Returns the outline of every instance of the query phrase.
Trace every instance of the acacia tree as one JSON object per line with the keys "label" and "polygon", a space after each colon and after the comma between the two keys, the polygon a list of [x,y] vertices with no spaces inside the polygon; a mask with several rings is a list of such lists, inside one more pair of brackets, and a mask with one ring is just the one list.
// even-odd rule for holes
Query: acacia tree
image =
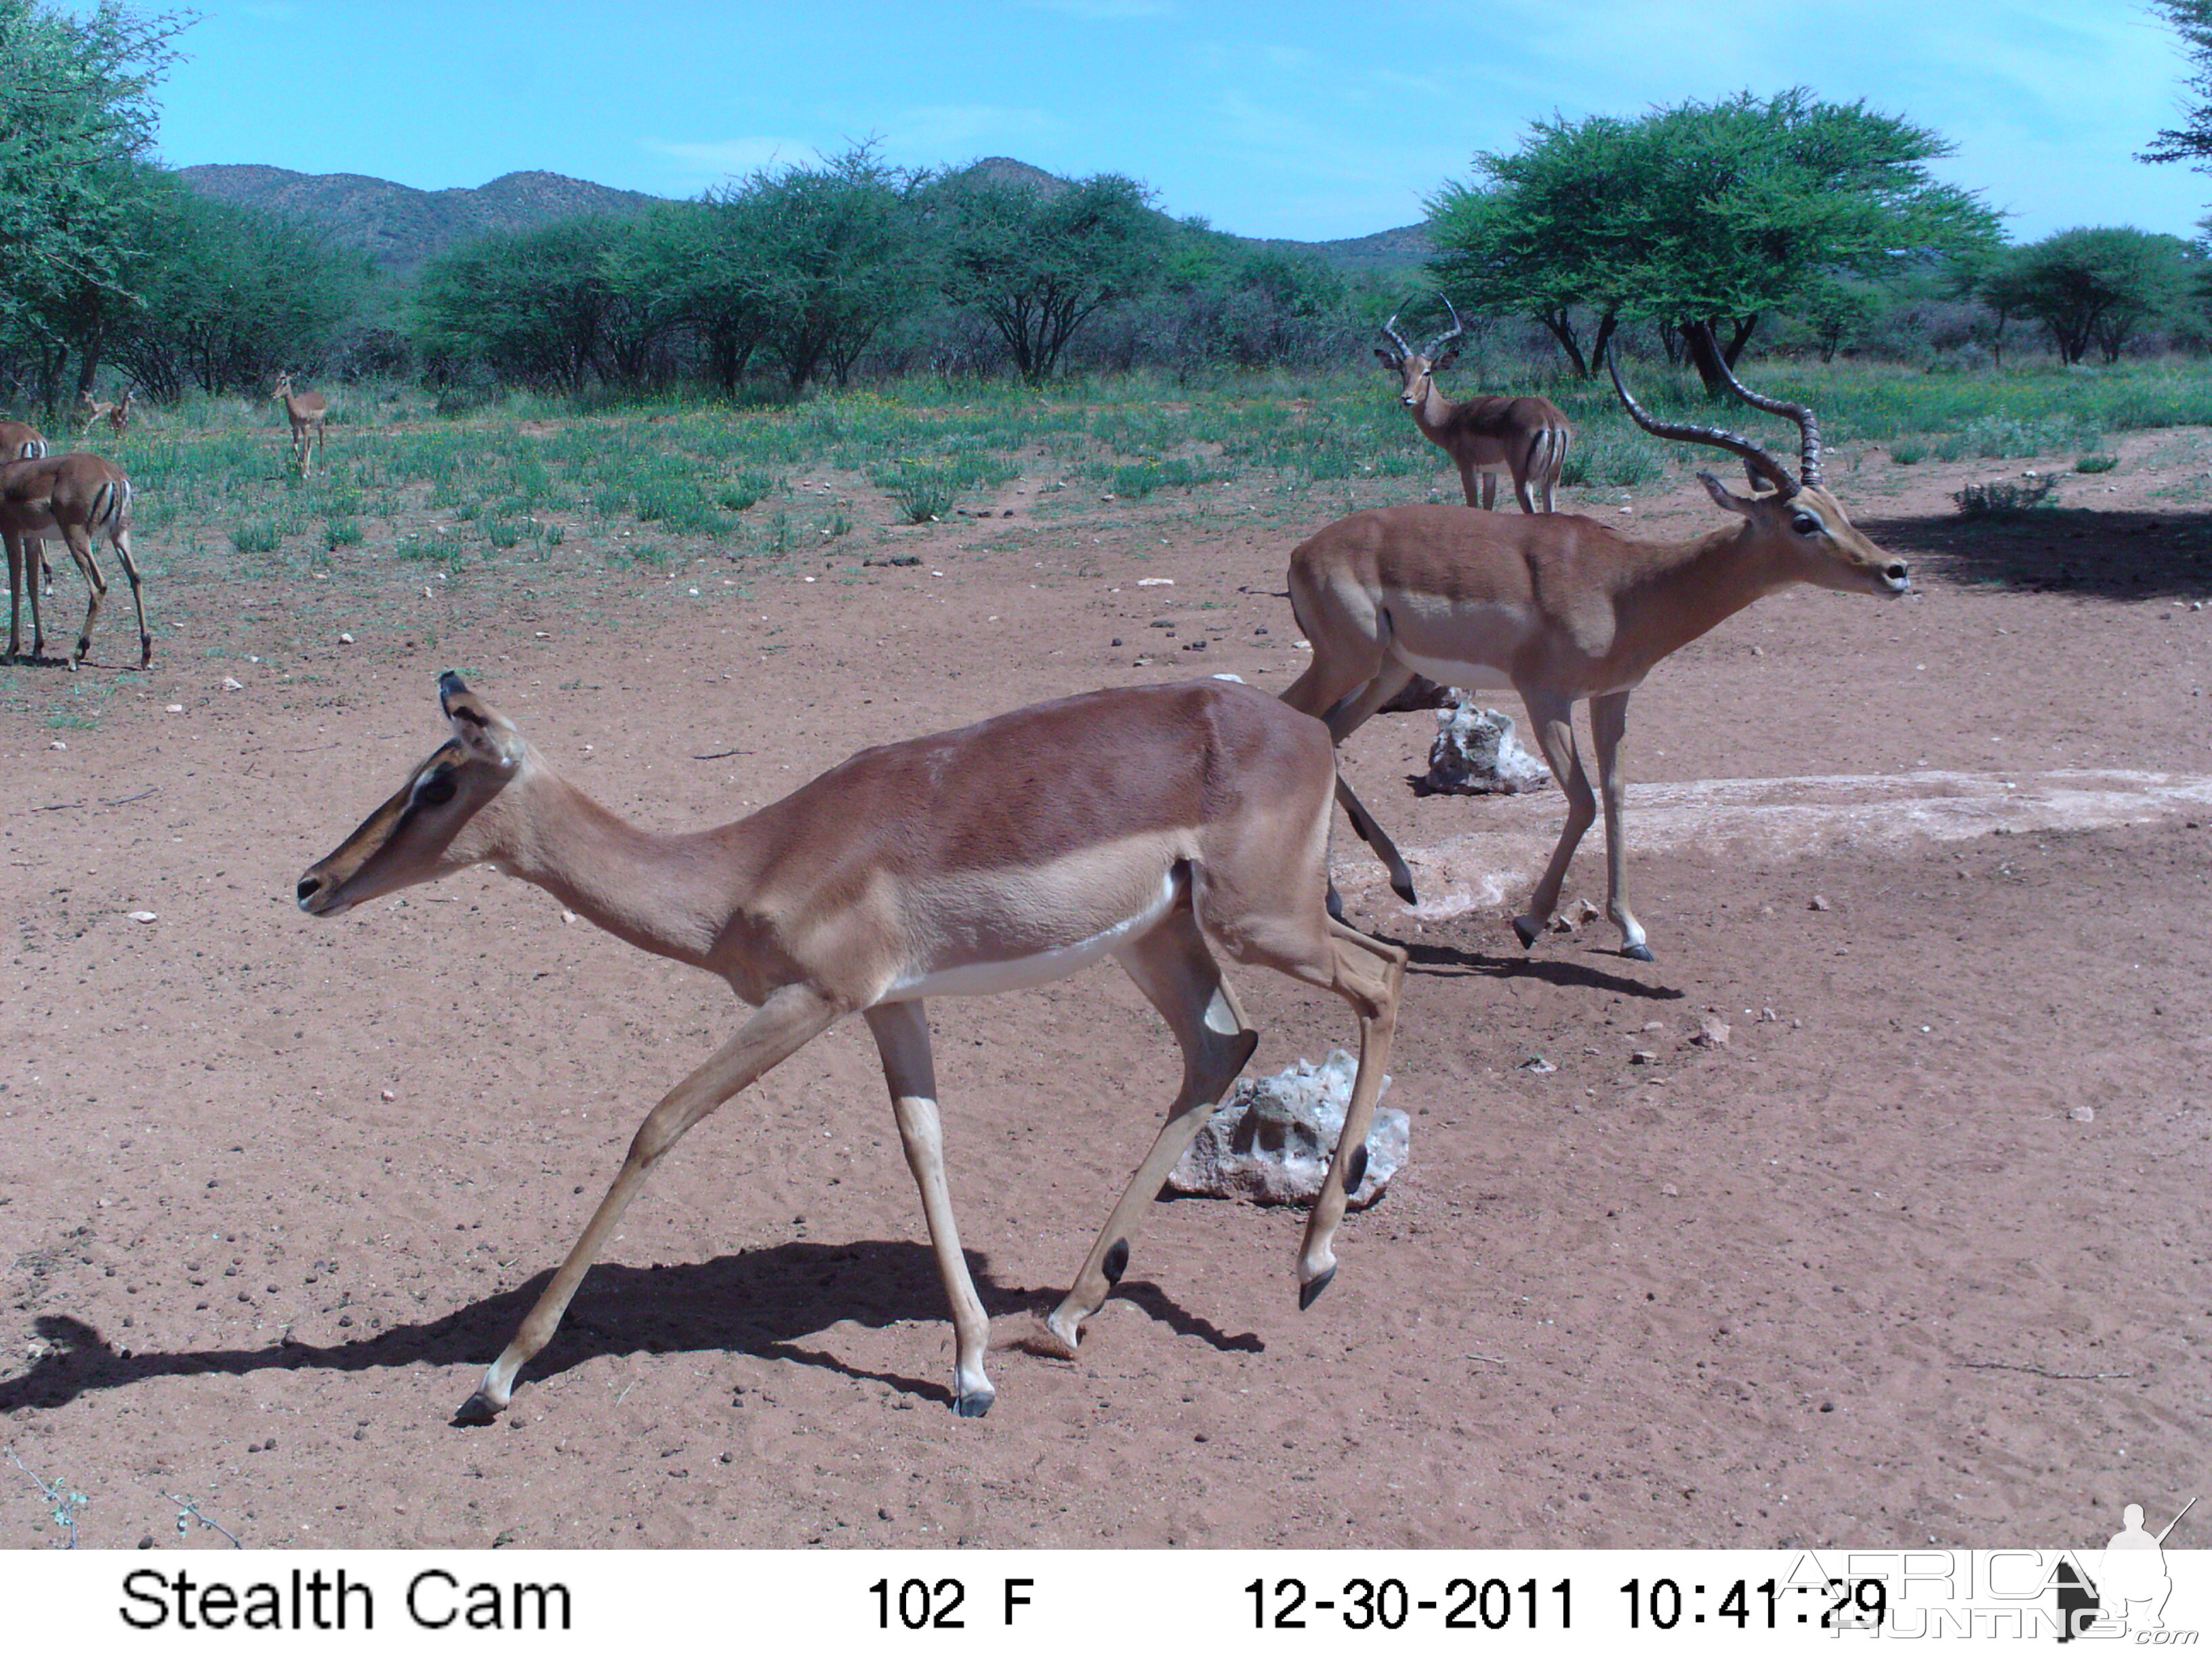
{"label": "acacia tree", "polygon": [[[1688,103],[1632,121],[1609,117],[1537,123],[1518,153],[1478,155],[1476,185],[1449,185],[1430,204],[1437,274],[1481,311],[1534,315],[1547,322],[1580,374],[1592,373],[1615,319],[1646,316],[1676,329],[1709,391],[1718,396],[1723,377],[1765,315],[1800,302],[1840,271],[1878,277],[1904,259],[1973,250],[1995,241],[1996,216],[1969,192],[1934,182],[1924,165],[1952,148],[1930,131],[1855,104],[1825,103],[1801,87],[1763,100],[1747,92],[1712,104]],[[1577,307],[1596,318],[1593,350],[1584,358],[1571,330]]]}
{"label": "acacia tree", "polygon": [[1004,341],[1023,380],[1036,386],[1050,375],[1071,338],[1102,307],[1140,295],[1157,280],[1168,233],[1142,185],[1121,175],[1103,174],[1057,187],[968,174],[941,182],[933,201],[945,240],[944,294],[953,303],[982,313]]}
{"label": "acacia tree", "polygon": [[2153,321],[2179,307],[2191,290],[2192,274],[2203,263],[2200,254],[2179,238],[2123,227],[2071,228],[2011,252],[1991,265],[1979,284],[1983,300],[2002,317],[2014,313],[2033,318],[2047,328],[2063,364],[2079,363],[2094,345],[2106,362],[2116,362],[2127,344]]}
{"label": "acacia tree", "polygon": [[2212,0],[2151,0],[2180,36],[2193,70],[2184,84],[2194,101],[2179,128],[2160,130],[2138,159],[2150,163],[2188,161],[2197,171],[2212,171]]}
{"label": "acacia tree", "polygon": [[416,298],[418,331],[425,349],[435,356],[482,362],[502,380],[550,385],[573,395],[593,378],[632,384],[644,376],[663,321],[624,284],[617,253],[630,233],[629,226],[601,216],[582,216],[557,222],[534,231],[485,237],[453,250],[426,267]]}
{"label": "acacia tree", "polygon": [[167,44],[185,23],[167,16],[142,17],[108,0],[78,15],[33,0],[0,0],[0,349],[29,368],[40,401],[52,412],[60,403],[66,368],[75,354],[79,389],[88,388],[115,317],[137,301],[125,268],[144,251],[141,214],[156,118],[151,92],[174,57]]}
{"label": "acacia tree", "polygon": [[156,400],[173,401],[188,383],[205,392],[264,394],[277,373],[309,368],[325,359],[344,326],[359,314],[372,277],[366,257],[334,248],[313,230],[295,221],[200,197],[173,175],[162,175],[148,195],[146,223],[151,250],[132,276],[143,302],[120,320],[109,352]]}
{"label": "acacia tree", "polygon": [[889,167],[866,143],[821,165],[757,173],[736,188],[724,207],[740,206],[753,272],[736,290],[757,296],[766,321],[759,340],[795,392],[826,367],[842,386],[858,356],[886,324],[909,308],[931,280],[916,200],[924,175]]}

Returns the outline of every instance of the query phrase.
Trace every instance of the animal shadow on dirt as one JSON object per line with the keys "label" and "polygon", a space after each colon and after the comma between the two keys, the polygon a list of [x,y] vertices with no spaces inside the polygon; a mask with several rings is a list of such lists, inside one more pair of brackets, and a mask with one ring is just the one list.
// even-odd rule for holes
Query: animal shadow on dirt
{"label": "animal shadow on dirt", "polygon": [[1554,957],[1514,954],[1489,955],[1419,938],[1391,939],[1409,952],[1408,972],[1433,974],[1443,977],[1483,977],[1502,981],[1522,980],[1541,981],[1561,988],[1579,989],[1665,1001],[1681,1000],[1686,994],[1678,988],[1649,983],[1583,962]]}
{"label": "animal shadow on dirt", "polygon": [[[525,1370],[526,1378],[542,1380],[599,1356],[718,1350],[813,1365],[950,1407],[952,1395],[944,1384],[857,1368],[796,1342],[846,1321],[873,1328],[945,1318],[944,1293],[931,1250],[913,1242],[866,1241],[845,1243],[786,1243],[696,1263],[642,1267],[603,1263],[592,1267],[551,1345]],[[115,1389],[159,1376],[283,1370],[362,1371],[417,1364],[481,1366],[495,1356],[549,1280],[550,1271],[428,1323],[406,1324],[324,1347],[287,1335],[267,1347],[166,1352],[120,1352],[95,1327],[71,1316],[40,1316],[35,1328],[50,1347],[26,1373],[0,1382],[0,1412],[60,1406],[85,1393]],[[1179,1307],[1155,1285],[1128,1280],[1116,1292],[1175,1330],[1223,1350],[1256,1351],[1256,1336],[1230,1337]],[[998,1284],[981,1255],[968,1252],[970,1270],[987,1310],[994,1316],[1046,1309],[1057,1292]]]}
{"label": "animal shadow on dirt", "polygon": [[2106,600],[2201,599],[2212,586],[2212,513],[2115,511],[2036,507],[1990,517],[1919,517],[1855,520],[1858,529],[1880,545],[1913,561],[1916,575],[1932,573],[1962,585],[1992,584],[2023,592],[2069,593]]}

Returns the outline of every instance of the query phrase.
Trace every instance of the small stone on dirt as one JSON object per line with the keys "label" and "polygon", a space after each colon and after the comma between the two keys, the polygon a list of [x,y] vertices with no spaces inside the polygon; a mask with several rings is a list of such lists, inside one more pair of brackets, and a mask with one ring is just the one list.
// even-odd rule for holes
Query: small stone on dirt
{"label": "small stone on dirt", "polygon": [[165,712],[174,713],[185,712],[183,704],[173,703],[167,706]]}
{"label": "small stone on dirt", "polygon": [[349,645],[355,643],[355,636],[349,632],[342,632],[337,638],[340,644]]}
{"label": "small stone on dirt", "polygon": [[2085,1123],[2094,1121],[2095,1112],[2094,1108],[2086,1104],[2075,1107],[2069,1109],[2068,1115],[2071,1121]]}
{"label": "small stone on dirt", "polygon": [[1176,586],[1174,579],[1169,578],[1144,578],[1138,580],[1136,584],[1139,588]]}
{"label": "small stone on dirt", "polygon": [[151,911],[141,909],[127,913],[130,920],[140,924],[151,924],[158,920],[157,914]]}
{"label": "small stone on dirt", "polygon": [[1662,1195],[1668,1197],[1676,1197],[1680,1195],[1678,1188],[1673,1183],[1662,1183],[1661,1189]]}
{"label": "small stone on dirt", "polygon": [[393,1102],[396,1098],[396,1094],[393,1090],[387,1088],[380,1091],[381,1098],[386,1102]]}
{"label": "small stone on dirt", "polygon": [[1558,1067],[1541,1055],[1533,1055],[1522,1062],[1518,1068],[1537,1075],[1547,1075],[1556,1072]]}
{"label": "small stone on dirt", "polygon": [[66,742],[58,739],[51,742],[49,746],[51,750],[65,751],[68,746]]}
{"label": "small stone on dirt", "polygon": [[1650,1066],[1656,1063],[1657,1056],[1653,1051],[1638,1049],[1632,1052],[1630,1058],[1632,1065]]}
{"label": "small stone on dirt", "polygon": [[234,678],[227,677],[222,681],[222,690],[234,691],[244,689],[241,682]]}
{"label": "small stone on dirt", "polygon": [[1726,1046],[1729,1041],[1731,1028],[1727,1023],[1709,1013],[1700,1018],[1698,1031],[1691,1037],[1692,1043],[1709,1048]]}
{"label": "small stone on dirt", "polygon": [[1808,909],[1817,912],[1826,912],[1832,908],[1829,902],[1821,895],[1814,894],[1809,901]]}

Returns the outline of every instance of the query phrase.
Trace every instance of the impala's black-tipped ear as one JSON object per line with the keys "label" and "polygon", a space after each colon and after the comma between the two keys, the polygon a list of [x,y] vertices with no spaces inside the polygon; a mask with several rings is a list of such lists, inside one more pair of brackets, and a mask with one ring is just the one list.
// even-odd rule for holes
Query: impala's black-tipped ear
{"label": "impala's black-tipped ear", "polygon": [[441,708],[462,750],[472,757],[505,769],[514,767],[520,758],[524,743],[518,730],[470,690],[457,673],[449,670],[441,676],[439,686]]}
{"label": "impala's black-tipped ear", "polygon": [[1712,472],[1701,471],[1696,475],[1715,503],[1726,510],[1748,517],[1751,508],[1751,501],[1729,491]]}
{"label": "impala's black-tipped ear", "polygon": [[1401,361],[1391,351],[1383,348],[1375,348],[1374,356],[1386,368],[1396,373],[1401,366]]}
{"label": "impala's black-tipped ear", "polygon": [[1458,348],[1455,346],[1448,349],[1431,364],[1431,374],[1449,368],[1457,360],[1459,354]]}

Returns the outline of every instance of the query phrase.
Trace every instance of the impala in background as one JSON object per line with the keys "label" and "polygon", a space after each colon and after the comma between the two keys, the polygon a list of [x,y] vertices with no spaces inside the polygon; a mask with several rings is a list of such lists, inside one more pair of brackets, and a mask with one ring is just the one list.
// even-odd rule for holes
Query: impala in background
{"label": "impala in background", "polygon": [[317,453],[324,453],[325,443],[325,423],[330,406],[320,392],[295,392],[292,376],[289,372],[278,377],[270,395],[284,407],[291,429],[294,461],[303,477],[311,471],[309,452],[311,442]]}
{"label": "impala in background", "polygon": [[1571,442],[1573,430],[1561,410],[1543,397],[1481,397],[1455,403],[1440,392],[1433,377],[1455,362],[1458,349],[1449,344],[1464,331],[1448,298],[1453,326],[1416,354],[1395,331],[1395,313],[1382,329],[1396,349],[1376,347],[1375,356],[1401,382],[1400,402],[1411,411],[1422,434],[1451,456],[1461,476],[1468,507],[1493,507],[1498,474],[1509,474],[1523,514],[1534,514],[1531,486],[1540,493],[1544,514],[1554,512],[1554,492]]}

